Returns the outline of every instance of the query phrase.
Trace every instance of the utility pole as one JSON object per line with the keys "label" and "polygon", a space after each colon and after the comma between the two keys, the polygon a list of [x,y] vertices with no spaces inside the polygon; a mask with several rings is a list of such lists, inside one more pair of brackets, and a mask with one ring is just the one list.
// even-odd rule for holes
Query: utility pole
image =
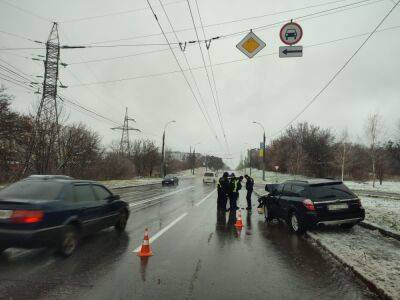
{"label": "utility pole", "polygon": [[162,178],[166,175],[165,172],[165,136],[166,128],[167,128],[169,124],[176,123],[175,119],[165,124],[162,139],[162,143],[161,160],[162,158],[161,164],[160,177]]}
{"label": "utility pole", "polygon": [[60,111],[57,105],[57,87],[59,71],[60,47],[58,29],[58,24],[54,21],[46,45],[46,58],[44,62],[44,69],[45,67],[43,86],[42,97],[37,110],[35,120],[32,138],[25,163],[23,173],[26,174],[29,170],[33,154],[35,155],[36,161],[36,171],[40,174],[51,173],[55,171],[58,165],[58,145],[58,139],[59,127],[58,120]]}
{"label": "utility pole", "polygon": [[125,154],[128,158],[130,155],[130,146],[129,131],[135,131],[140,132],[140,130],[129,126],[129,121],[137,122],[133,118],[129,118],[128,113],[128,109],[126,106],[126,111],[125,113],[123,126],[121,126],[110,128],[113,130],[122,130],[121,140],[120,141],[120,154]]}
{"label": "utility pole", "polygon": [[251,178],[251,170],[252,172],[251,167],[251,149],[248,149],[249,164],[249,175]]}
{"label": "utility pole", "polygon": [[[263,132],[263,145],[262,154],[263,160],[262,158],[263,164],[263,181],[265,181],[265,159],[266,155],[265,151],[266,147],[266,139],[265,130],[264,126],[260,123],[255,121],[251,122],[258,125],[262,128]],[[260,149],[261,151],[261,146]]]}

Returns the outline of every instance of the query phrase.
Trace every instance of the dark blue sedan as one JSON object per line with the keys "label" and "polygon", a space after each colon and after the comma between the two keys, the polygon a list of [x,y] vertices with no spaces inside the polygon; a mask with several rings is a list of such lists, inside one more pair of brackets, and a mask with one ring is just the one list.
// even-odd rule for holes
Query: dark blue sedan
{"label": "dark blue sedan", "polygon": [[101,184],[91,181],[76,180],[54,176],[43,176],[45,177],[29,178],[13,184],[0,191],[0,253],[6,249],[12,247],[28,248],[55,247],[61,255],[70,256],[75,250],[81,237],[112,226],[118,231],[124,231],[129,217],[129,207],[127,203],[121,200],[119,196],[112,193]]}

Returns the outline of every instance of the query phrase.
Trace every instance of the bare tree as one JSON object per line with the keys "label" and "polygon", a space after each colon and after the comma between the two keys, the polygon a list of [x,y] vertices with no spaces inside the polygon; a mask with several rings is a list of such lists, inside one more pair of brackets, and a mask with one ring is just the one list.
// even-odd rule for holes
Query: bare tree
{"label": "bare tree", "polygon": [[379,145],[380,133],[381,135],[382,129],[382,122],[379,113],[375,113],[368,116],[365,127],[365,131],[369,148],[369,152],[371,160],[372,165],[373,187],[375,187],[376,175],[376,167],[377,149]]}

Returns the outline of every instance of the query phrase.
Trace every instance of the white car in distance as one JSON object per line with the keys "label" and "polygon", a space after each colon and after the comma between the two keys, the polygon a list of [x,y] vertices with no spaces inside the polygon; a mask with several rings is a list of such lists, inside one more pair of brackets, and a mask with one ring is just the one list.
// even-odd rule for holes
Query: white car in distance
{"label": "white car in distance", "polygon": [[216,182],[216,174],[213,172],[205,172],[203,178],[203,183],[208,184],[215,184]]}

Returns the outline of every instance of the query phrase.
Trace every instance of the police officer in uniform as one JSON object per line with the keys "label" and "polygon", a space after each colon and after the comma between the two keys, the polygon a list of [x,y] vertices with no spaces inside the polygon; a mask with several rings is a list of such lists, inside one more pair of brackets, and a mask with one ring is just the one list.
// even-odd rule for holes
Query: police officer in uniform
{"label": "police officer in uniform", "polygon": [[230,210],[238,210],[237,201],[239,197],[239,191],[242,187],[241,182],[243,178],[243,176],[237,177],[236,178],[234,173],[231,174],[230,187],[230,191],[229,195],[230,203]]}
{"label": "police officer in uniform", "polygon": [[222,177],[219,178],[217,186],[218,197],[217,200],[217,210],[223,212],[221,211],[226,212],[227,198],[229,187],[229,182],[228,173],[224,172]]}
{"label": "police officer in uniform", "polygon": [[252,205],[251,200],[251,196],[253,191],[254,183],[254,179],[247,175],[243,176],[246,178],[246,187],[247,193],[246,197],[247,203],[247,210],[251,210]]}

